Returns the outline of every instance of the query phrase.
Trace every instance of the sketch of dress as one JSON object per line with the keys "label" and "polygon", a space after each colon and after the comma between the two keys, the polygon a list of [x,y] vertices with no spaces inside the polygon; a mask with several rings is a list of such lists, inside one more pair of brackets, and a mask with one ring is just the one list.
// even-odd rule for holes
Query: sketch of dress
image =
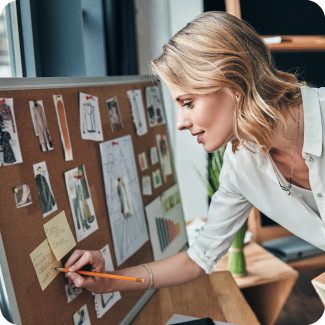
{"label": "sketch of dress", "polygon": [[0,113],[2,114],[4,122],[5,121],[11,121],[14,134],[16,132],[15,129],[15,125],[12,113],[10,106],[5,103],[0,103]]}
{"label": "sketch of dress", "polygon": [[[95,106],[91,105],[92,104],[88,102],[83,104],[83,112],[84,116],[83,127],[83,133],[87,132],[90,133],[96,132],[97,129],[95,111]],[[100,131],[97,132],[100,133]]]}
{"label": "sketch of dress", "polygon": [[52,210],[56,203],[52,194],[49,186],[46,179],[43,175],[39,174],[35,177],[35,178],[41,205],[42,210],[43,214],[44,214]]}
{"label": "sketch of dress", "polygon": [[50,141],[48,129],[46,120],[44,112],[42,106],[39,104],[36,105],[38,106],[34,105],[33,110],[35,125],[36,131],[38,135],[39,139],[39,142],[42,146],[42,144],[46,146],[47,143],[52,147],[51,141]]}
{"label": "sketch of dress", "polygon": [[0,166],[2,166],[4,161],[3,160],[4,157],[3,156],[4,147],[3,140],[3,133],[2,129],[4,124],[3,119],[3,117],[1,113],[0,114]]}
{"label": "sketch of dress", "polygon": [[5,131],[6,132],[2,132],[3,148],[3,155],[4,163],[9,164],[16,162],[16,159],[12,148],[9,141],[11,138],[10,133]]}
{"label": "sketch of dress", "polygon": [[[82,206],[84,210],[84,205],[81,205],[83,200],[82,190],[79,184],[78,185],[78,180],[74,177],[70,176],[68,179],[68,184],[70,191],[71,194],[73,207],[78,229],[81,229],[81,225],[83,228],[83,230],[88,229],[91,227],[88,225],[86,219],[81,208]],[[89,206],[88,209],[89,211]]]}

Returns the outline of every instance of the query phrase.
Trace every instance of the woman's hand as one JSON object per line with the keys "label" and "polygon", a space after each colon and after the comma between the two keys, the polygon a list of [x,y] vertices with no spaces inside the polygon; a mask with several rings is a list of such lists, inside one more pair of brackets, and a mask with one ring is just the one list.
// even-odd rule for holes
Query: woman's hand
{"label": "woman's hand", "polygon": [[105,261],[100,251],[95,251],[75,250],[68,260],[65,264],[65,268],[68,268],[70,272],[65,274],[69,282],[72,286],[84,288],[92,292],[97,293],[105,293],[109,291],[110,284],[112,280],[107,278],[88,276],[84,277],[79,274],[74,272],[78,270],[84,266],[88,264],[92,265],[91,272],[106,273],[105,265]]}

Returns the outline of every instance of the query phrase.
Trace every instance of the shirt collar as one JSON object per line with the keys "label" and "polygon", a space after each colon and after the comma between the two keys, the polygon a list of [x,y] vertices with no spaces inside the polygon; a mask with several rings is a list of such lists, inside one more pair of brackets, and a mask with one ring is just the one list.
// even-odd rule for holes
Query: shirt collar
{"label": "shirt collar", "polygon": [[319,98],[318,93],[318,89],[303,86],[301,88],[303,104],[304,118],[304,134],[303,155],[312,155],[320,157],[322,152],[322,128]]}
{"label": "shirt collar", "polygon": [[[303,155],[305,159],[307,155],[314,155],[320,157],[322,150],[322,126],[321,121],[320,106],[318,94],[318,89],[301,86],[303,104],[304,118],[304,136]],[[277,179],[273,169],[272,164],[269,158],[269,154],[265,155],[261,150],[256,144],[251,143],[250,145],[252,150],[255,154],[257,159],[257,166],[259,170],[267,174],[271,178],[275,181],[277,181]]]}

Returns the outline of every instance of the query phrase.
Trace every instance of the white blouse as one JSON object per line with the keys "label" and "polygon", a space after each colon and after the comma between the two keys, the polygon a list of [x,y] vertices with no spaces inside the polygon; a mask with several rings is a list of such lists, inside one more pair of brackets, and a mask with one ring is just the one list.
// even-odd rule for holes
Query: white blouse
{"label": "white blouse", "polygon": [[234,154],[231,149],[231,144],[227,147],[224,158],[224,162],[220,176],[220,184],[219,189],[213,196],[208,213],[208,221],[202,228],[194,243],[188,250],[189,257],[208,273],[213,272],[222,256],[227,252],[236,234],[247,218],[253,206],[254,206],[264,214],[296,235],[325,251],[325,155],[323,147],[325,143],[323,128],[325,124],[325,88],[318,89],[314,88],[302,87],[302,92],[304,115],[304,142],[302,155],[309,170],[309,180],[312,191],[319,213],[320,217],[302,200],[295,190],[291,188],[291,195],[287,195],[280,187],[275,173],[276,171],[283,186],[288,186],[287,182],[274,163],[270,155],[265,156],[256,144],[250,144],[254,154],[243,147]]}

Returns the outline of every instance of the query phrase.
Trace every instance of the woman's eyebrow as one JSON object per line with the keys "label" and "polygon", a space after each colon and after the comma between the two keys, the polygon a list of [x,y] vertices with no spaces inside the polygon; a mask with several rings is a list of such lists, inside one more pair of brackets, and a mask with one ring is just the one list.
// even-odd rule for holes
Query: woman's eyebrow
{"label": "woman's eyebrow", "polygon": [[190,94],[184,94],[180,95],[174,100],[179,101],[180,101],[182,97],[193,96]]}

